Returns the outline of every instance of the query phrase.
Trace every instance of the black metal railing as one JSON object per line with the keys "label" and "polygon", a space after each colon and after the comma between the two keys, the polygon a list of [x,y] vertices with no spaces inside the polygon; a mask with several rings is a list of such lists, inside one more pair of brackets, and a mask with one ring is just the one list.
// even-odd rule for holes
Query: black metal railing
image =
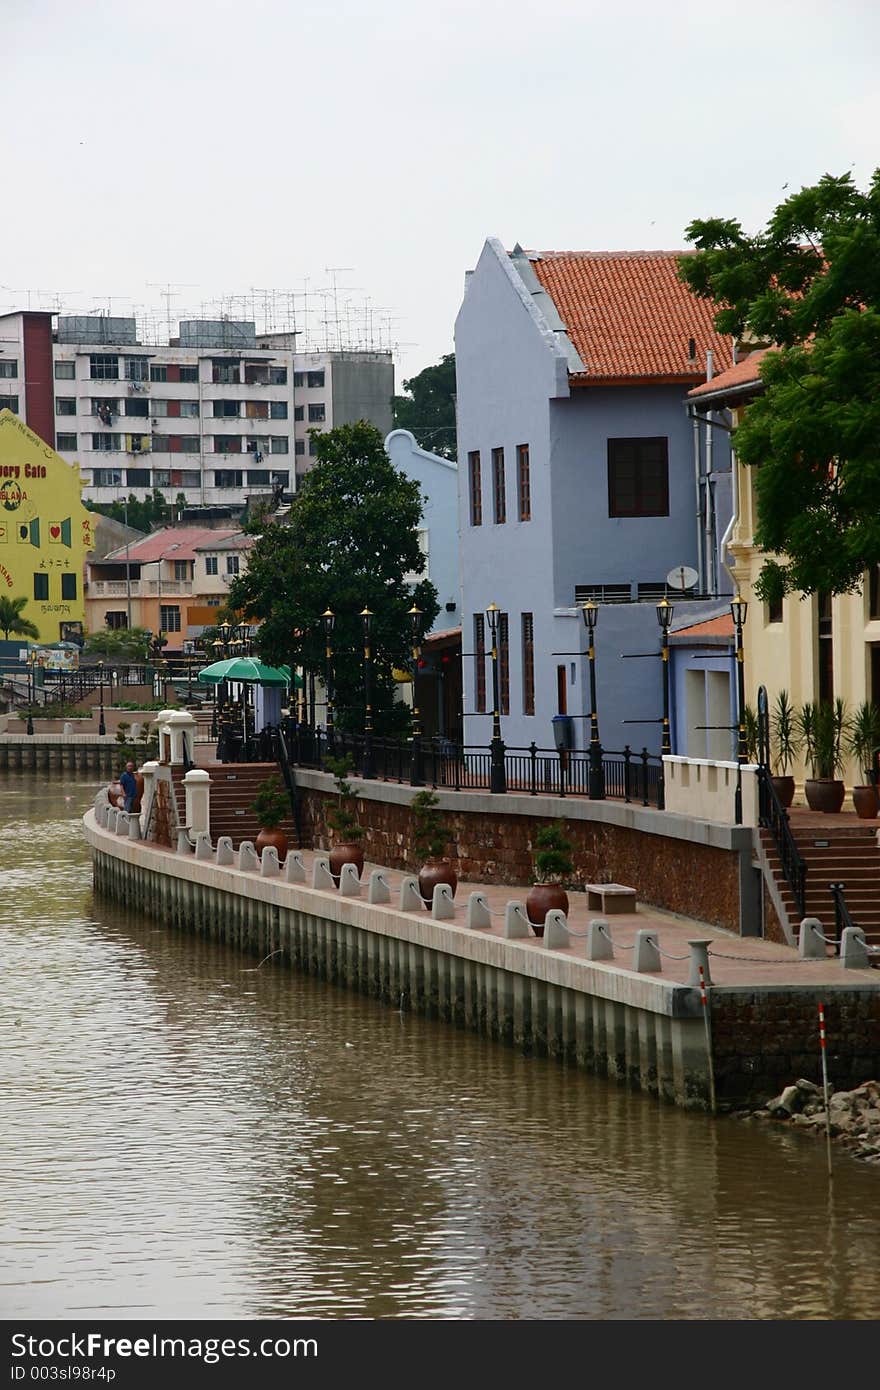
{"label": "black metal railing", "polygon": [[847,928],[855,928],[857,924],[852,917],[845,899],[845,882],[833,882],[828,884],[834,905],[835,917],[835,927],[836,935],[835,948],[839,954],[843,931]]}
{"label": "black metal railing", "polygon": [[783,874],[793,894],[801,919],[806,915],[806,880],[807,866],[799,851],[792,832],[787,812],[780,801],[772,782],[769,768],[759,764],[758,771],[759,799],[759,824],[769,830],[780,858]]}
{"label": "black metal railing", "polygon": [[283,728],[279,727],[272,730],[271,742],[275,749],[276,757],[288,794],[299,847],[303,844],[302,836],[301,807],[296,782],[295,765],[291,762],[290,753]]}
{"label": "black metal railing", "polygon": [[[412,740],[404,738],[384,738],[373,735],[369,746],[376,780],[457,790],[491,791],[492,756],[490,746],[464,745],[441,737],[422,741],[418,769],[414,768]],[[526,747],[505,747],[503,756],[507,790],[532,795],[589,796],[589,751],[546,749],[533,743]],[[607,797],[663,809],[664,791],[662,759],[644,749],[637,753],[628,747],[619,752],[603,751],[602,762]],[[291,723],[283,728],[291,766],[322,768],[328,756],[349,758],[354,774],[363,776],[365,742],[363,734],[334,730],[329,739],[325,730]]]}

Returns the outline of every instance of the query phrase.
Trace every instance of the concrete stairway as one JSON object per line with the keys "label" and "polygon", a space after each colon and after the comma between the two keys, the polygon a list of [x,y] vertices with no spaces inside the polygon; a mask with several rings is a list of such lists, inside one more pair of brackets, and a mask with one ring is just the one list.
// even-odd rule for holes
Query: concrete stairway
{"label": "concrete stairway", "polygon": [[[208,768],[211,779],[211,837],[215,846],[220,836],[230,836],[236,849],[243,840],[256,840],[260,827],[250,806],[261,784],[274,774],[283,782],[278,766],[273,763],[253,763],[235,764],[229,763]],[[185,792],[183,786],[183,768],[173,768],[172,773],[182,825],[185,803]],[[292,816],[288,814],[279,827],[287,835],[290,845],[295,848],[300,847]]]}
{"label": "concrete stairway", "polygon": [[[825,832],[819,829],[802,830],[792,827],[799,852],[807,865],[806,884],[806,915],[818,917],[826,935],[832,937],[835,933],[834,903],[829,888],[831,881],[844,883],[846,904],[856,925],[862,928],[871,944],[880,945],[880,849],[877,844],[876,827],[871,825],[862,828],[855,825],[845,828],[834,827]],[[792,892],[783,875],[779,856],[769,831],[763,828],[760,832],[764,851],[792,926],[796,930],[801,917]]]}

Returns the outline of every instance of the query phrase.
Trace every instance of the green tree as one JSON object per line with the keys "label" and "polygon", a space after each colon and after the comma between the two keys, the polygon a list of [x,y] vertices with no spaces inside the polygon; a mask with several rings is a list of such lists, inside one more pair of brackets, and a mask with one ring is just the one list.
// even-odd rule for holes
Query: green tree
{"label": "green tree", "polygon": [[146,660],[151,637],[150,632],[146,628],[134,627],[135,628],[103,629],[87,635],[84,644],[85,655],[97,658],[134,663]]}
{"label": "green tree", "polygon": [[375,730],[379,733],[402,727],[408,718],[408,707],[394,703],[393,667],[406,667],[409,655],[409,627],[406,613],[413,601],[423,612],[426,631],[439,610],[434,585],[421,579],[412,591],[404,576],[423,573],[425,563],[416,538],[423,507],[418,484],[391,466],[379,430],[362,421],[314,435],[318,461],[307,473],[283,523],[266,522],[248,556],[248,570],[230,585],[228,604],[244,618],[260,623],[258,643],[261,656],[271,665],[290,663],[322,677],[325,669],[325,640],[321,615],[328,607],[337,615],[333,634],[335,715],[338,726],[359,729],[363,726],[364,696],[363,640],[360,612],[365,606],[372,611],[372,700]]}
{"label": "green tree", "polygon": [[33,622],[22,616],[28,601],[27,597],[11,598],[4,596],[0,596],[0,628],[3,632],[5,640],[9,640],[10,633],[35,640],[39,640],[39,631]]}
{"label": "green tree", "polygon": [[403,382],[404,390],[409,394],[393,397],[393,417],[395,427],[407,429],[413,434],[420,446],[448,459],[455,459],[457,454],[455,397],[456,389],[455,360],[454,354],[446,354],[437,364],[427,367],[415,376]]}
{"label": "green tree", "polygon": [[744,411],[734,442],[739,458],[756,468],[757,521],[754,542],[767,554],[757,586],[758,596],[771,601],[788,592],[847,592],[860,588],[865,569],[880,562],[880,169],[864,193],[856,188],[850,175],[824,177],[785,200],[774,211],[765,230],[748,236],[738,221],[718,218],[692,222],[685,233],[698,252],[680,261],[680,276],[695,293],[719,305],[715,320],[719,331],[775,348],[760,363],[763,391]]}
{"label": "green tree", "polygon": [[154,488],[151,493],[145,493],[143,501],[139,501],[134,493],[129,494],[127,502],[120,500],[102,504],[86,503],[89,509],[124,523],[135,529],[146,533],[172,523],[174,518],[174,509],[160,489]]}

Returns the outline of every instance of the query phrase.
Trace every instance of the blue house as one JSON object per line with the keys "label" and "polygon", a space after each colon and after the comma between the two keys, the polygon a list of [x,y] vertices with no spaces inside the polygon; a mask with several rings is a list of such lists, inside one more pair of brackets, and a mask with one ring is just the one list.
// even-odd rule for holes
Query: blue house
{"label": "blue house", "polygon": [[[676,252],[508,252],[491,237],[468,279],[456,326],[460,544],[465,742],[486,745],[491,734],[492,674],[487,607],[498,606],[498,679],[502,734],[508,747],[552,746],[552,720],[559,712],[573,716],[574,747],[588,746],[590,702],[583,603],[598,604],[595,644],[599,733],[605,749],[660,748],[663,685],[657,603],[666,593],[675,607],[674,627],[687,627],[724,611],[732,584],[718,557],[731,512],[729,435],[721,418],[695,421],[688,412],[687,390],[732,362],[732,343],[716,334],[711,304],[694,298],[676,276]],[[704,683],[707,716],[671,717],[682,751],[680,731],[721,720],[717,683]],[[727,653],[721,653],[732,724],[735,695]],[[717,653],[702,650],[697,661],[718,671]]]}

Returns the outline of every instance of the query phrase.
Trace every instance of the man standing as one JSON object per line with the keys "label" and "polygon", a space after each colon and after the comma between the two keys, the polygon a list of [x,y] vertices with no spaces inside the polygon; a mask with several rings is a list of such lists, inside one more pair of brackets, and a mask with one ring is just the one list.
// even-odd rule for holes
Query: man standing
{"label": "man standing", "polygon": [[124,808],[126,812],[132,812],[137,791],[137,785],[135,776],[134,763],[129,761],[119,779],[124,795]]}

